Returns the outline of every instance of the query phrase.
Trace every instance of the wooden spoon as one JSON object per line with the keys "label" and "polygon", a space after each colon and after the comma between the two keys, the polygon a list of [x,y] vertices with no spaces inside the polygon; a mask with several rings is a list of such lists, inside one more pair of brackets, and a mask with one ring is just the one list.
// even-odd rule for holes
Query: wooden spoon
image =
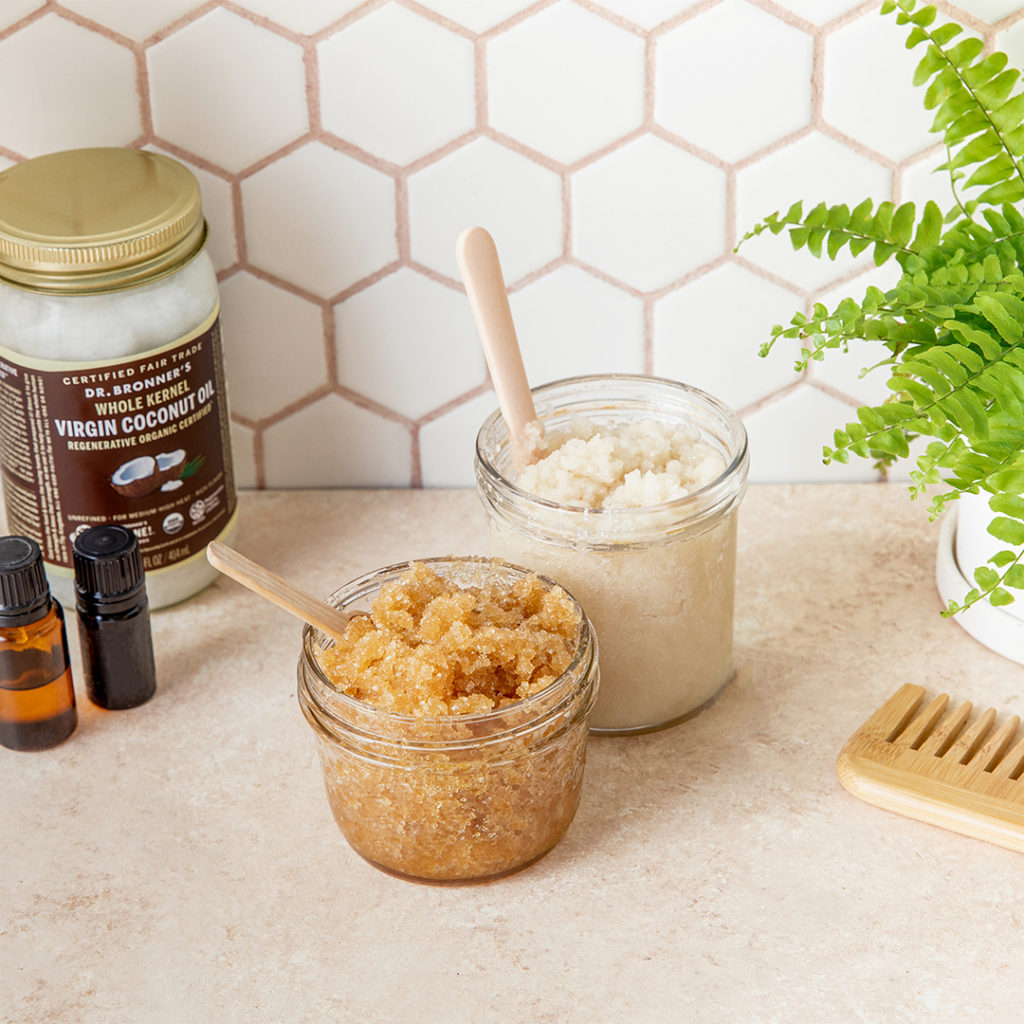
{"label": "wooden spoon", "polygon": [[484,228],[476,226],[464,230],[457,240],[456,255],[500,408],[508,430],[513,462],[519,469],[535,460],[544,431],[537,418],[509,305],[506,287],[494,241]]}
{"label": "wooden spoon", "polygon": [[334,608],[319,600],[227,546],[217,542],[211,542],[206,547],[207,559],[214,568],[303,621],[337,640],[343,634],[350,619],[366,612],[345,612]]}

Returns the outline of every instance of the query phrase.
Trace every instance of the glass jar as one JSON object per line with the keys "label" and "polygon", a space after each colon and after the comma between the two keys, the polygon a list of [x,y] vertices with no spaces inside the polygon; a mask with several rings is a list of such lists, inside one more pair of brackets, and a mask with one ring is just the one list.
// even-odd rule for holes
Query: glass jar
{"label": "glass jar", "polygon": [[0,537],[0,705],[0,745],[15,750],[44,750],[63,742],[76,729],[77,713],[63,610],[50,594],[38,545],[29,538],[17,536]]}
{"label": "glass jar", "polygon": [[232,541],[236,523],[236,500],[219,329],[219,296],[215,271],[205,249],[206,233],[197,181],[183,165],[165,156],[134,149],[102,148],[60,152],[26,161],[0,172],[0,458],[9,531],[28,535],[40,544],[53,591],[65,603],[73,598],[72,542],[77,534],[92,526],[115,523],[132,529],[140,539],[151,607],[170,605],[193,595],[217,576],[202,553],[208,540]]}
{"label": "glass jar", "polygon": [[[577,809],[584,770],[589,716],[598,686],[597,643],[582,609],[572,660],[565,672],[540,692],[488,713],[420,718],[385,711],[340,692],[321,671],[316,652],[332,642],[322,634],[306,626],[298,669],[298,703],[315,734],[329,803],[335,819],[351,847],[374,866],[401,877],[436,883],[476,881],[503,875],[527,866],[548,852],[565,833]],[[523,569],[489,559],[468,557],[419,560],[460,587],[509,582],[529,575]],[[412,563],[402,563],[362,576],[328,597],[328,604],[347,610],[368,610],[381,588],[399,578]]]}
{"label": "glass jar", "polygon": [[746,433],[739,418],[720,401],[697,389],[670,380],[630,375],[602,375],[560,380],[532,389],[538,417],[546,431],[566,427],[579,416],[606,427],[653,419],[690,426],[723,457],[726,468],[716,480],[680,499],[641,508],[588,508],[566,505],[529,494],[515,484],[506,424],[497,410],[486,420],[478,434],[475,467],[479,494],[488,514],[491,553],[551,577],[573,594],[586,610],[601,643],[602,687],[591,721],[592,732],[619,734],[643,732],[673,725],[699,712],[715,699],[733,675],[733,622],[737,513],[746,485],[748,458]]}

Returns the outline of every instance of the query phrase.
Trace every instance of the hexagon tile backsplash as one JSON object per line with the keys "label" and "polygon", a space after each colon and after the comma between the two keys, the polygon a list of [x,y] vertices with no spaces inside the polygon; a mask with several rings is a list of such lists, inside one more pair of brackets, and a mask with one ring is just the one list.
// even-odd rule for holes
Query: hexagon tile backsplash
{"label": "hexagon tile backsplash", "polygon": [[[0,25],[0,166],[50,151],[87,145],[135,145],[164,151],[188,164],[200,179],[222,291],[226,357],[240,481],[258,487],[470,485],[475,431],[495,404],[453,255],[460,229],[482,223],[498,243],[531,382],[593,372],[646,372],[680,379],[711,391],[740,411],[750,432],[754,481],[873,479],[869,464],[822,467],[819,450],[856,405],[879,395],[880,383],[858,375],[874,353],[838,355],[797,378],[789,349],[762,361],[756,352],[772,326],[818,299],[827,303],[887,277],[861,260],[815,261],[780,238],[757,237],[734,253],[736,242],[759,218],[796,200],[952,199],[943,178],[929,173],[943,157],[910,77],[917,58],[903,48],[904,31],[869,0],[148,0],[1,0]],[[1024,4],[1019,0],[959,0],[940,9],[1024,63]]]}

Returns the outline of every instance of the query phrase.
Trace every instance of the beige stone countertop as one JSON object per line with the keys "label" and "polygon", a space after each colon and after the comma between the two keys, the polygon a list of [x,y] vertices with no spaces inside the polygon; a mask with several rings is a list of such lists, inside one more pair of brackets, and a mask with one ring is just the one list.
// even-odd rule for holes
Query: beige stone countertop
{"label": "beige stone countertop", "polygon": [[[691,722],[653,735],[591,739],[581,807],[565,838],[546,858],[519,874],[478,886],[433,887],[397,880],[352,854],[329,813],[312,735],[295,702],[295,672],[301,627],[285,614],[224,578],[188,603],[153,615],[160,690],[150,703],[127,712],[100,712],[79,691],[80,727],[63,746],[37,754],[0,750],[0,1020],[20,1024],[208,1024],[280,1022],[525,1022],[1004,1022],[1021,1019],[1024,856],[872,808],[847,794],[835,779],[835,754],[868,713],[905,682],[1020,713],[1024,668],[983,649],[954,622],[942,618],[933,579],[937,528],[899,485],[752,486],[741,512],[736,631],[738,675],[716,704]],[[484,551],[485,525],[476,496],[469,491],[246,492],[237,547],[315,593],[326,593],[363,571],[407,558]]]}

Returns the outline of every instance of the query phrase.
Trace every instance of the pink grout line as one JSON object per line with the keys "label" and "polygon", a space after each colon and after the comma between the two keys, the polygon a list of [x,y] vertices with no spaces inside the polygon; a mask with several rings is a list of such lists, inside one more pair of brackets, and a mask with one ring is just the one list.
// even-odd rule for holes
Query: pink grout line
{"label": "pink grout line", "polygon": [[648,30],[641,25],[604,6],[597,0],[573,0],[576,6],[598,16],[616,26],[635,35],[644,36],[649,35]]}
{"label": "pink grout line", "polygon": [[322,42],[360,20],[369,13],[385,5],[389,0],[369,0],[338,19],[330,23],[309,37],[312,43]]}
{"label": "pink grout line", "polygon": [[481,132],[485,129],[488,122],[488,108],[489,99],[487,83],[487,56],[486,45],[483,40],[476,40],[474,47],[474,92],[475,132]]}
{"label": "pink grout line", "polygon": [[330,386],[336,386],[340,385],[336,329],[336,325],[333,308],[327,303],[321,303],[321,310],[324,352],[327,381]]}
{"label": "pink grout line", "polygon": [[415,489],[421,489],[423,485],[422,463],[420,429],[419,425],[414,424],[410,427],[411,443],[410,456],[411,462],[409,487]]}
{"label": "pink grout line", "polygon": [[48,0],[41,7],[8,25],[0,31],[0,42],[16,34],[33,23],[38,21],[50,13],[63,13],[52,0]]}
{"label": "pink grout line", "polygon": [[220,6],[219,0],[208,0],[208,2],[200,3],[191,11],[162,27],[146,39],[143,44],[147,49],[197,21]]}
{"label": "pink grout line", "polygon": [[476,34],[470,29],[455,20],[451,19],[432,9],[412,0],[394,0],[397,4],[427,20],[436,24],[447,31],[468,39],[477,39]]}
{"label": "pink grout line", "polygon": [[435,421],[464,404],[493,390],[489,375],[485,369],[485,380],[478,385],[450,399],[443,404],[423,415],[416,422],[418,428]]}

